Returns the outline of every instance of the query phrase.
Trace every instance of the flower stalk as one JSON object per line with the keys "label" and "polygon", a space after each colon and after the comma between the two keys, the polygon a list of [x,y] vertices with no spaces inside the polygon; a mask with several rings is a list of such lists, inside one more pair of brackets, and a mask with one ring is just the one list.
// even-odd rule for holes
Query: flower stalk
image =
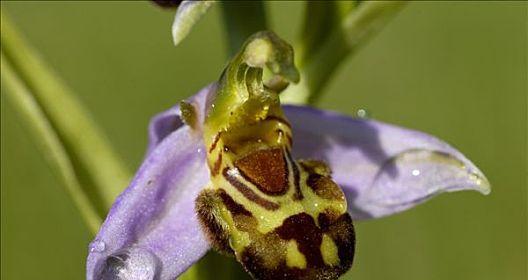
{"label": "flower stalk", "polygon": [[53,154],[49,158],[53,159],[52,168],[66,179],[69,192],[76,202],[78,207],[87,219],[89,227],[94,230],[98,221],[90,208],[94,208],[99,217],[104,217],[111,204],[123,188],[127,185],[130,175],[110,146],[106,138],[82,105],[51,69],[44,62],[34,50],[22,38],[6,15],[1,13],[2,80],[6,82],[6,93],[24,116],[25,123],[34,131],[37,141],[44,139],[44,151]]}
{"label": "flower stalk", "polygon": [[60,140],[44,113],[27,88],[11,67],[2,53],[1,58],[1,66],[2,72],[1,79],[7,97],[11,103],[20,114],[23,123],[27,125],[32,134],[34,139],[39,139],[39,141],[35,141],[38,146],[53,170],[62,181],[86,224],[94,235],[97,231],[101,222],[101,217],[96,211],[82,188],[74,171],[71,161]]}

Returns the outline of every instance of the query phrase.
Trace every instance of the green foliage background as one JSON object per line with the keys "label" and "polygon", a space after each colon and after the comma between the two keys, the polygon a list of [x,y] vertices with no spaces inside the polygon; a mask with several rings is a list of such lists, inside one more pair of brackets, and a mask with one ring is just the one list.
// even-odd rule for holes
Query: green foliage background
{"label": "green foliage background", "polygon": [[[488,198],[475,193],[446,194],[407,212],[379,220],[357,223],[358,245],[355,266],[345,279],[527,279],[527,186],[526,182],[527,88],[527,4],[520,2],[474,2],[470,3],[414,2],[408,5],[387,27],[362,49],[344,61],[318,106],[354,115],[359,108],[366,108],[374,118],[434,134],[456,146],[482,169],[493,185],[492,193]],[[179,47],[173,47],[170,34],[173,13],[144,2],[2,2],[1,6],[30,41],[79,96],[131,170],[139,167],[146,145],[146,126],[151,116],[192,94],[218,77],[226,61],[226,44],[218,7],[214,8]],[[91,238],[76,209],[42,158],[17,115],[2,94],[1,107],[1,279],[83,279],[87,244]],[[268,5],[273,29],[290,42],[295,40],[303,9],[302,2],[273,2]]]}

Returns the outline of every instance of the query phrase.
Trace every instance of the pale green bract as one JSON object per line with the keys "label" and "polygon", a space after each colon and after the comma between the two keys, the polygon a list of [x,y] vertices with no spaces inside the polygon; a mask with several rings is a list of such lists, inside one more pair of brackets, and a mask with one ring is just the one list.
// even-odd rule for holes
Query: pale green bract
{"label": "pale green bract", "polygon": [[209,9],[213,5],[215,1],[182,1],[176,13],[172,27],[172,31],[173,41],[176,46],[189,34],[193,27],[202,17]]}

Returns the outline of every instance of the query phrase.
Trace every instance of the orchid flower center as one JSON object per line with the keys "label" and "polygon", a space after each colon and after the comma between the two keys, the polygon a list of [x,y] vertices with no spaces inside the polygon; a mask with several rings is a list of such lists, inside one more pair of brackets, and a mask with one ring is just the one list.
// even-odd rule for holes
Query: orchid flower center
{"label": "orchid flower center", "polygon": [[[291,47],[271,32],[260,32],[249,38],[242,48],[227,67],[220,79],[217,91],[211,103],[204,125],[204,140],[207,150],[207,160],[211,177],[210,182],[196,199],[196,210],[201,223],[214,248],[236,258],[255,279],[335,279],[348,270],[352,264],[355,240],[354,230],[343,192],[331,178],[328,166],[320,161],[294,160],[291,155],[293,137],[290,125],[281,108],[278,93],[291,82],[298,82],[299,75],[293,64],[293,52]],[[263,82],[263,71],[266,66],[274,76],[267,82]]]}

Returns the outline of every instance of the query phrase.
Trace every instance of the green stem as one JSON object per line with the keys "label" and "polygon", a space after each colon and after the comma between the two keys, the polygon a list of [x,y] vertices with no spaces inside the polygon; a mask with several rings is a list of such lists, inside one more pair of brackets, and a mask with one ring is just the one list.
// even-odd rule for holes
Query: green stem
{"label": "green stem", "polygon": [[256,32],[265,30],[267,29],[266,14],[264,4],[262,1],[222,1],[221,5],[223,13],[223,19],[228,36],[229,52],[230,57],[236,54],[246,39]]}
{"label": "green stem", "polygon": [[63,183],[86,224],[92,233],[96,233],[101,222],[101,219],[91,204],[87,196],[81,187],[73,168],[72,163],[59,138],[40,107],[33,97],[33,96],[14,71],[2,52],[1,57],[1,65],[2,73],[1,78],[2,84],[5,88],[6,95],[20,115],[23,119],[23,123],[28,124],[30,130],[34,139],[38,139],[36,143],[47,160]]}
{"label": "green stem", "polygon": [[303,26],[297,43],[297,47],[295,51],[297,67],[301,67],[301,64],[307,60],[310,56],[317,52],[332,35],[332,31],[335,27],[340,25],[346,15],[358,5],[355,1],[306,1],[305,16]]}
{"label": "green stem", "polygon": [[12,69],[12,73],[16,73],[42,112],[41,116],[49,122],[49,127],[56,135],[65,152],[69,157],[72,168],[81,186],[89,196],[91,202],[97,210],[100,216],[104,216],[115,198],[127,184],[130,176],[100,130],[95,124],[86,111],[70,91],[37,54],[21,37],[6,16],[2,12],[1,19],[2,30],[1,35],[1,44],[4,60],[8,61]]}
{"label": "green stem", "polygon": [[[295,48],[296,52],[300,54],[300,58],[297,63],[301,73],[301,84],[291,86],[281,94],[281,100],[286,103],[307,104],[312,104],[316,102],[325,86],[342,61],[349,55],[365,44],[371,36],[381,29],[403,6],[406,2],[398,1],[369,1],[362,3],[356,7],[342,7],[336,4],[335,17],[341,17],[341,21],[323,21],[325,28],[321,34],[331,34],[324,36],[324,40],[307,32],[303,33],[300,41]],[[313,31],[322,30],[312,25],[319,24],[310,15],[310,4],[307,11],[304,30],[309,30],[311,26]],[[314,41],[319,43],[319,47],[314,47]],[[343,9],[349,13],[342,14]],[[307,39],[303,37],[312,36]],[[331,13],[327,11],[325,15]]]}

